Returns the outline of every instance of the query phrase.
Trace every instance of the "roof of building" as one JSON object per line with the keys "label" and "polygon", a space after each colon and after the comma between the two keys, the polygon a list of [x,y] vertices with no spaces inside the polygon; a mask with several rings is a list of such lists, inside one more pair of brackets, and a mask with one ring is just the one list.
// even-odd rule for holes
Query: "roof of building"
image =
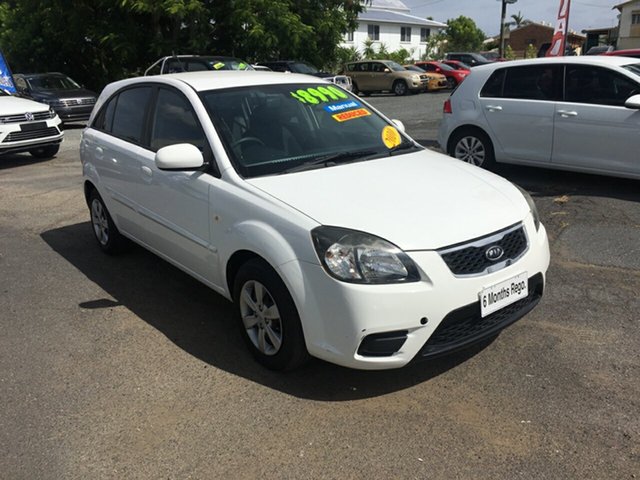
{"label": "roof of building", "polygon": [[[549,29],[553,31],[556,30],[554,26],[548,24],[529,21],[528,22],[510,31],[510,33],[514,33],[515,32],[532,26],[543,27]],[[569,30],[568,34],[576,36],[583,37],[585,36],[577,32],[572,30]]]}
{"label": "roof of building", "polygon": [[629,4],[631,4],[637,1],[638,0],[627,0],[627,1],[619,3],[619,4],[613,6],[612,9],[616,9],[621,10],[621,7],[623,7]]}
{"label": "roof of building", "polygon": [[401,0],[372,0],[370,5],[366,8],[382,9],[389,10],[394,10],[403,11],[407,13],[410,13],[410,8],[405,5]]}
{"label": "roof of building", "polygon": [[424,27],[432,27],[445,28],[447,24],[403,13],[393,11],[383,10],[368,9],[360,14],[359,13],[358,20],[363,21],[400,24],[426,26]]}

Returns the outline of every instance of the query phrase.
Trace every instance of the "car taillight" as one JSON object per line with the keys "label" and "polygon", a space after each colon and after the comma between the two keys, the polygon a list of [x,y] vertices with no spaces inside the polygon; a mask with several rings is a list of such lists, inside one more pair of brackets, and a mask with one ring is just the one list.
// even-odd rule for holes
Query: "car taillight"
{"label": "car taillight", "polygon": [[452,114],[451,100],[449,99],[447,99],[444,103],[443,109],[443,113],[446,114]]}

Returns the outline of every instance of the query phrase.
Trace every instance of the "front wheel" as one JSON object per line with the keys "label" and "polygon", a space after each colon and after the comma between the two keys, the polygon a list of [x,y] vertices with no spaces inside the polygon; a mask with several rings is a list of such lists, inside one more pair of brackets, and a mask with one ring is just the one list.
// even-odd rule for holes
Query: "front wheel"
{"label": "front wheel", "polygon": [[37,158],[44,159],[48,159],[54,157],[58,153],[60,146],[58,145],[48,145],[50,146],[41,147],[30,150],[29,153],[33,156]]}
{"label": "front wheel", "polygon": [[491,170],[495,167],[495,157],[492,142],[486,134],[476,129],[464,129],[455,133],[449,143],[449,155],[476,166]]}
{"label": "front wheel", "polygon": [[304,364],[309,358],[298,313],[290,294],[281,278],[265,261],[254,259],[244,264],[237,273],[234,283],[234,301],[245,341],[254,357],[260,363],[271,370],[292,370]]}
{"label": "front wheel", "polygon": [[92,229],[99,246],[105,253],[110,254],[118,253],[126,248],[129,243],[127,239],[121,235],[114,223],[102,199],[95,189],[89,194],[89,206],[91,218]]}
{"label": "front wheel", "polygon": [[452,89],[454,89],[457,85],[457,84],[456,80],[452,77],[447,77],[446,82],[447,80],[447,88]]}
{"label": "front wheel", "polygon": [[401,80],[397,80],[393,85],[393,93],[398,96],[402,96],[407,94],[408,90],[407,84],[403,81]]}

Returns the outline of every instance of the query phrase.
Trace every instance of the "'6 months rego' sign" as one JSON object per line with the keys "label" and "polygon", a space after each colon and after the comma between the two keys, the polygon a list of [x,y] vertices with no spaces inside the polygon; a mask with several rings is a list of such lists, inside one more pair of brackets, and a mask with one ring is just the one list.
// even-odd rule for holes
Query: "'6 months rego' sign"
{"label": "'6 months rego' sign", "polygon": [[484,317],[498,310],[527,296],[528,294],[528,276],[526,271],[518,275],[494,285],[483,289],[480,294],[481,316]]}

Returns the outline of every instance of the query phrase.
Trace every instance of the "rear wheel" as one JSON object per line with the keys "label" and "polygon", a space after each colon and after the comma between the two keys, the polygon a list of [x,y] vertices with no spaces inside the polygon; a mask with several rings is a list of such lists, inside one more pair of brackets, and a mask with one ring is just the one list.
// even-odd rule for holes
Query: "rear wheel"
{"label": "rear wheel", "polygon": [[58,145],[48,145],[50,146],[41,147],[30,150],[29,153],[33,156],[37,158],[46,159],[54,157],[58,153],[60,146]]}
{"label": "rear wheel", "polygon": [[452,77],[447,77],[446,82],[447,80],[447,87],[450,89],[454,89],[457,85],[457,84],[456,80]]}
{"label": "rear wheel", "polygon": [[354,81],[352,81],[352,89],[351,93],[355,95],[358,95],[360,92],[360,90],[359,90],[356,82]]}
{"label": "rear wheel", "polygon": [[234,283],[234,299],[244,339],[255,359],[267,368],[274,370],[292,370],[304,364],[309,358],[298,313],[292,298],[280,276],[265,261],[254,259],[244,264],[237,273]]}
{"label": "rear wheel", "polygon": [[408,90],[409,90],[406,83],[404,81],[400,80],[396,80],[393,85],[393,93],[398,96],[402,96],[407,94]]}
{"label": "rear wheel", "polygon": [[112,254],[117,253],[123,250],[128,246],[129,242],[126,238],[121,235],[114,223],[102,199],[95,189],[89,194],[89,206],[91,217],[92,230],[100,248],[107,254]]}
{"label": "rear wheel", "polygon": [[495,167],[495,158],[492,143],[488,136],[483,132],[477,129],[463,129],[456,132],[452,137],[449,143],[449,155],[476,166],[491,170]]}

